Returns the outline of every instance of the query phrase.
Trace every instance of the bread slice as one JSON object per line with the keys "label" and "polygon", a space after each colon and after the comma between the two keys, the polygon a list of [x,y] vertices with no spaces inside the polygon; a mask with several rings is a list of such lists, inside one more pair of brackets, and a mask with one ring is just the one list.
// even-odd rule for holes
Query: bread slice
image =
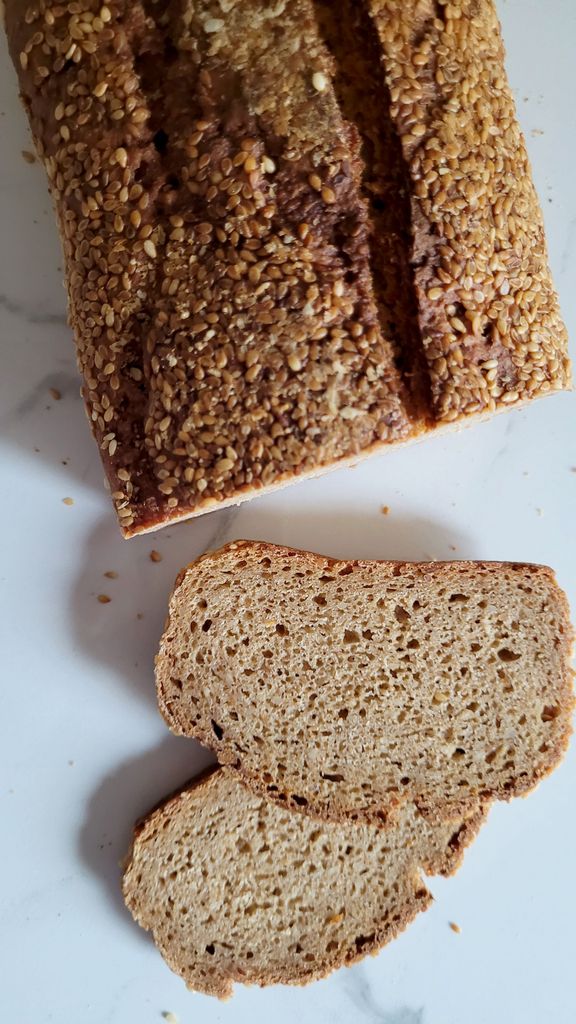
{"label": "bread slice", "polygon": [[421,818],[413,805],[405,805],[394,828],[387,831],[368,825],[322,823],[284,808],[250,791],[230,769],[217,769],[176,794],[137,825],[123,880],[124,898],[137,923],[153,933],[154,941],[170,967],[184,978],[188,987],[224,998],[232,994],[233,981],[258,984],[289,983],[303,984],[374,951],[396,936],[432,899],[422,880],[421,872],[448,875],[458,867],[464,849],[476,833],[487,812],[481,807],[468,819],[435,825]]}
{"label": "bread slice", "polygon": [[452,817],[480,799],[507,799],[527,792],[557,765],[568,743],[573,696],[569,660],[572,636],[567,602],[550,569],[533,565],[477,562],[423,563],[340,561],[264,543],[235,542],[187,567],[178,577],[157,661],[157,690],[160,709],[174,733],[196,737],[215,751],[220,762],[235,766],[253,788],[287,804],[330,819],[352,818],[387,823],[405,801],[415,801],[422,811],[437,818]]}

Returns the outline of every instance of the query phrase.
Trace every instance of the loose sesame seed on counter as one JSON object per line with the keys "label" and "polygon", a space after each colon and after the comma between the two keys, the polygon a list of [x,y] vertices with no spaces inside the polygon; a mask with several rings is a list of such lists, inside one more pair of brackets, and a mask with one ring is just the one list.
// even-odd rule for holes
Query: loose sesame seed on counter
{"label": "loose sesame seed on counter", "polygon": [[150,5],[141,0],[5,2],[7,33],[39,157],[45,166],[63,239],[69,303],[88,418],[100,449],[121,529],[127,537],[234,502],[478,414],[496,412],[569,385],[566,338],[548,268],[542,222],[504,68],[501,38],[492,0],[424,0],[415,7],[396,0],[342,0],[337,12],[328,0],[228,3],[226,12],[217,0]]}

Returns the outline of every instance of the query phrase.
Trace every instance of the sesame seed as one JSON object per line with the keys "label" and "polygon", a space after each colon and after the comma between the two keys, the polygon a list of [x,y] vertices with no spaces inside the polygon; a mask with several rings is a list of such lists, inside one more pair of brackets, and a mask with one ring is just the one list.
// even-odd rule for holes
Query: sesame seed
{"label": "sesame seed", "polygon": [[300,371],[302,367],[302,363],[300,359],[294,354],[290,354],[287,359],[288,366],[295,372]]}
{"label": "sesame seed", "polygon": [[128,159],[128,155],[126,149],[122,147],[118,147],[114,152],[114,158],[116,162],[123,168],[127,168]]}
{"label": "sesame seed", "polygon": [[97,597],[98,602],[102,604],[106,604],[111,602],[111,598],[108,595],[104,594],[99,594]]}
{"label": "sesame seed", "polygon": [[336,203],[336,194],[331,188],[324,186],[321,191],[321,195],[324,202],[328,204]]}
{"label": "sesame seed", "polygon": [[322,188],[322,182],[320,178],[317,174],[311,174],[308,179],[310,186],[317,191],[320,191]]}
{"label": "sesame seed", "polygon": [[74,499],[70,497],[66,497],[62,499],[62,503],[68,506],[70,506],[74,505]]}
{"label": "sesame seed", "polygon": [[116,579],[118,578],[118,574],[116,571],[110,570],[103,573],[104,577],[111,579]]}
{"label": "sesame seed", "polygon": [[62,396],[60,390],[54,387],[49,388],[49,392],[53,400],[57,401],[61,400]]}
{"label": "sesame seed", "polygon": [[161,561],[162,561],[162,556],[157,550],[153,549],[150,553],[149,557],[152,562],[157,563]]}
{"label": "sesame seed", "polygon": [[312,77],[312,84],[314,88],[319,92],[323,92],[326,88],[328,83],[325,75],[321,72],[315,72]]}
{"label": "sesame seed", "polygon": [[224,27],[225,23],[222,19],[210,18],[204,22],[204,29],[206,33],[215,33],[221,31]]}
{"label": "sesame seed", "polygon": [[151,239],[144,239],[143,246],[144,250],[149,257],[153,259],[157,257],[157,252],[156,247],[154,243]]}

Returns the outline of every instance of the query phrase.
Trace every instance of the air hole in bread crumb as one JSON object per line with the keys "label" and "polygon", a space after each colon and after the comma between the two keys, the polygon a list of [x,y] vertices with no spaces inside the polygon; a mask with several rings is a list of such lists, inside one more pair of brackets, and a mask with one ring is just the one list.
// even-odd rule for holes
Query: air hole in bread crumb
{"label": "air hole in bread crumb", "polygon": [[355,643],[360,641],[360,636],[357,631],[349,629],[345,629],[343,639],[345,643]]}
{"label": "air hole in bread crumb", "polygon": [[560,714],[560,710],[561,710],[559,706],[544,706],[541,715],[541,721],[546,722],[552,721],[557,718]]}
{"label": "air hole in bread crumb", "polygon": [[319,594],[314,597],[314,601],[320,606],[326,606],[327,602],[326,598],[323,594]]}
{"label": "air hole in bread crumb", "polygon": [[212,729],[218,740],[222,740],[224,734],[224,730],[218,723],[211,719],[211,725]]}
{"label": "air hole in bread crumb", "polygon": [[501,661],[506,662],[512,662],[516,661],[520,659],[521,655],[505,647],[498,650],[498,657]]}
{"label": "air hole in bread crumb", "polygon": [[276,633],[281,636],[286,636],[289,632],[286,626],[280,623],[276,625],[275,630],[276,628]]}
{"label": "air hole in bread crumb", "polygon": [[309,801],[305,798],[301,796],[295,795],[293,795],[292,800],[293,798],[293,802],[299,806],[307,806]]}
{"label": "air hole in bread crumb", "polygon": [[451,603],[464,603],[468,602],[469,598],[467,595],[460,593],[455,593],[450,596],[449,601]]}
{"label": "air hole in bread crumb", "polygon": [[214,955],[215,953],[215,947],[213,943],[206,945],[205,949],[208,954],[210,955]]}
{"label": "air hole in bread crumb", "polygon": [[357,951],[359,952],[367,945],[371,944],[374,940],[375,936],[373,932],[369,935],[363,935],[357,936],[354,942]]}
{"label": "air hole in bread crumb", "polygon": [[350,711],[346,708],[344,708],[339,710],[338,714],[338,718],[345,720],[348,716]]}
{"label": "air hole in bread crumb", "polygon": [[396,605],[394,613],[395,617],[399,623],[404,623],[409,620],[410,616],[406,609],[400,605]]}
{"label": "air hole in bread crumb", "polygon": [[322,779],[336,783],[343,782],[345,777],[339,773],[329,773],[319,772]]}
{"label": "air hole in bread crumb", "polygon": [[202,626],[202,631],[207,632],[210,630],[212,624],[212,620],[210,619],[206,619],[208,620],[205,620]]}

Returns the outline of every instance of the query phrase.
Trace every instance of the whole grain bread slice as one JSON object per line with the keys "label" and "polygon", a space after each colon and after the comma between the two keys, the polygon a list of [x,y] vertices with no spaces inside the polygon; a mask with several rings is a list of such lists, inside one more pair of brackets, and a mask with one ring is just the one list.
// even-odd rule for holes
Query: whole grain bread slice
{"label": "whole grain bread slice", "polygon": [[157,661],[157,693],[161,710],[172,731],[199,739],[215,751],[220,762],[234,766],[256,791],[329,820],[347,818],[389,823],[407,800],[438,820],[460,813],[479,799],[507,799],[527,792],[557,765],[568,743],[573,696],[569,661],[572,637],[567,602],[550,569],[535,565],[478,562],[414,563],[337,560],[263,543],[235,542],[196,561],[178,576]]}
{"label": "whole grain bread slice", "polygon": [[193,989],[224,998],[232,994],[233,982],[305,984],[374,951],[396,936],[433,899],[423,883],[421,872],[448,875],[458,867],[463,851],[483,822],[487,809],[479,807],[469,818],[435,825],[421,817],[413,805],[405,805],[394,828],[385,831],[374,826],[319,822],[281,807],[248,789],[231,769],[216,769],[177,793],[137,825],[123,880],[124,900],[138,924],[150,931],[164,959]]}

